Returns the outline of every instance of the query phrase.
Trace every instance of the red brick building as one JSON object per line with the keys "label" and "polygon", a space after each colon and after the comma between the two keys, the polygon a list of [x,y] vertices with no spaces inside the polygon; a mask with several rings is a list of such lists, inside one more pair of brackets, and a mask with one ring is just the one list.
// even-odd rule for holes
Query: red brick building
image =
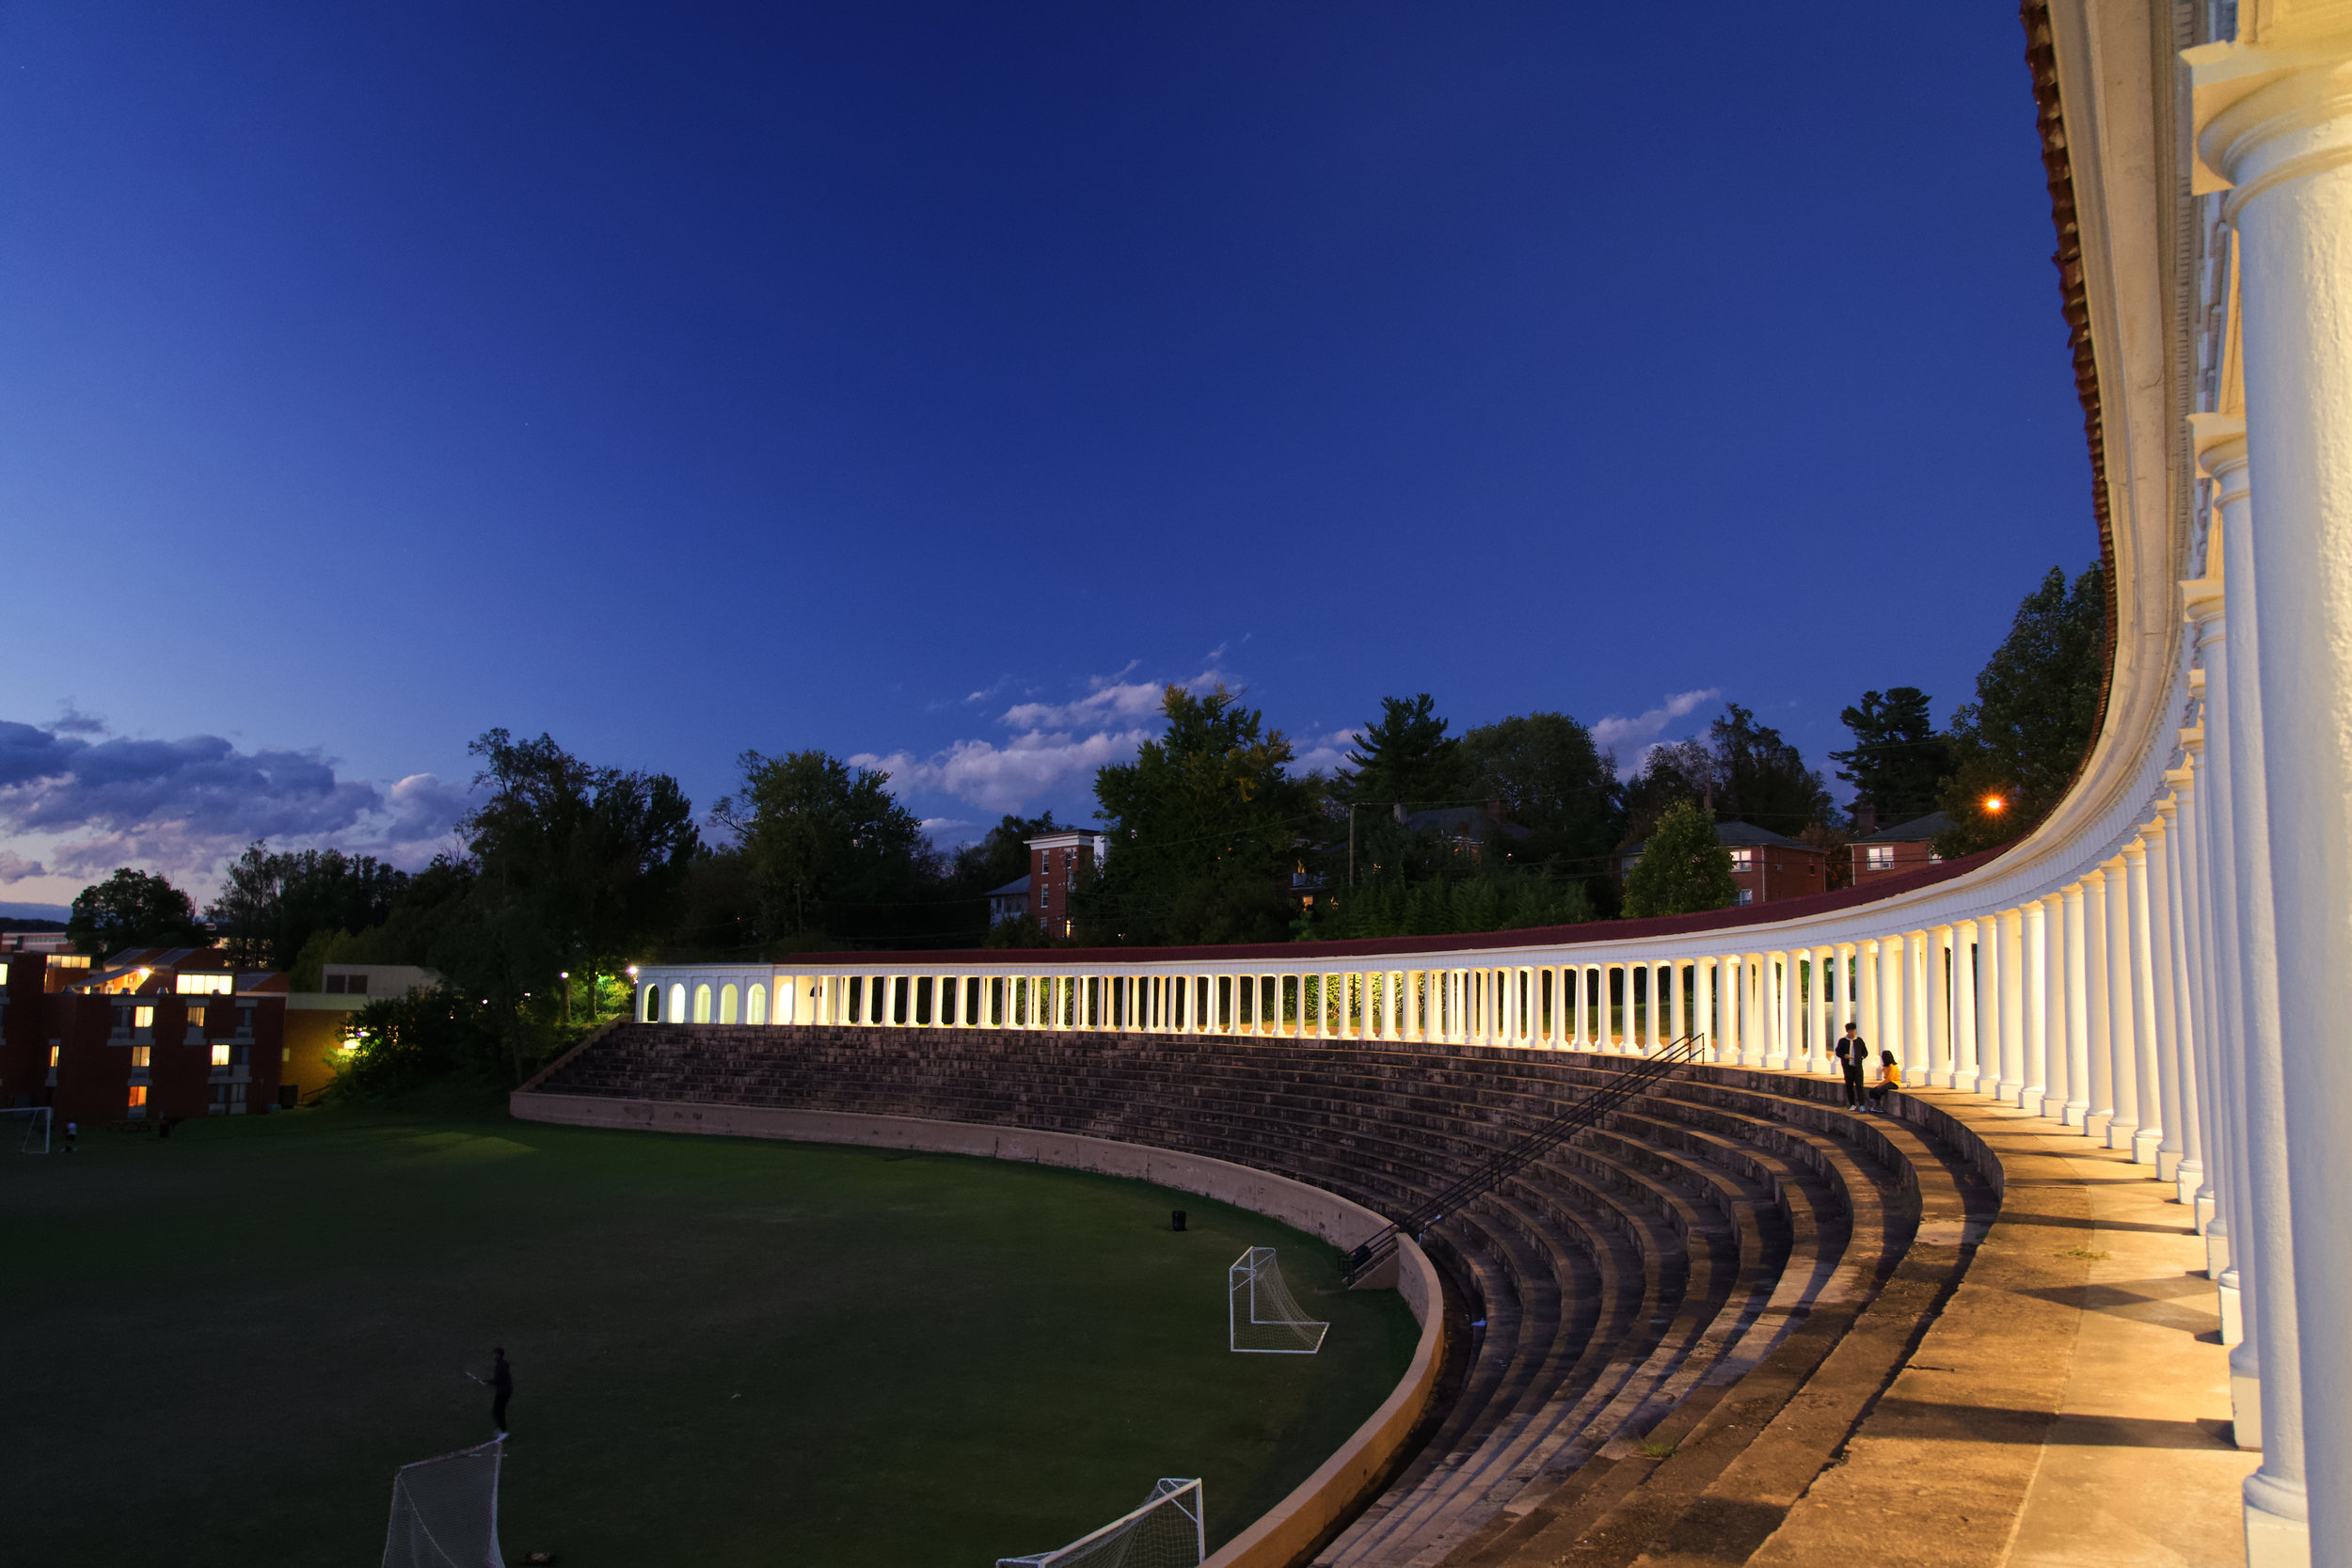
{"label": "red brick building", "polygon": [[0,954],[0,1105],[52,1107],[56,1118],[93,1124],[242,1115],[278,1106],[284,1058],[285,981],[276,973],[234,973],[217,952],[207,949],[145,949],[114,954],[103,966],[49,954]]}
{"label": "red brick building", "polygon": [[[1744,822],[1724,822],[1717,824],[1716,840],[1729,851],[1737,907],[1826,892],[1826,851]],[[1630,870],[1646,847],[1645,842],[1620,851],[1619,876]]]}
{"label": "red brick building", "polygon": [[1071,934],[1070,895],[1090,878],[1107,851],[1107,834],[1099,832],[1075,830],[1025,840],[1032,860],[1028,882],[1027,913],[1051,935],[1063,938]]}
{"label": "red brick building", "polygon": [[1855,885],[1936,863],[1942,858],[1935,852],[1932,840],[1952,826],[1945,813],[1938,812],[1882,830],[1854,841],[1849,846]]}

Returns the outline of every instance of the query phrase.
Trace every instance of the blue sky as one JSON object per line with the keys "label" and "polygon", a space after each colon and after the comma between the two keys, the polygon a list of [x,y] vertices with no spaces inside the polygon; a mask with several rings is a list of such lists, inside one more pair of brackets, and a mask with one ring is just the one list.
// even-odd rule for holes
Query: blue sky
{"label": "blue sky", "polygon": [[2004,7],[1674,8],[1255,4],[158,8],[28,3],[0,14],[0,535],[12,568],[0,634],[0,898],[53,901],[124,860],[209,887],[221,854],[258,834],[422,857],[462,808],[469,739],[489,726],[546,732],[592,760],[674,772],[707,805],[746,747],[885,758],[910,804],[950,839],[1009,809],[1087,815],[1091,767],[1132,749],[1160,682],[1228,679],[1321,761],[1390,694],[1429,690],[1458,725],[1549,707],[1600,724],[1627,756],[1741,701],[1820,759],[1864,688],[1919,684],[1949,710],[2042,570],[2096,554],[2019,24]]}

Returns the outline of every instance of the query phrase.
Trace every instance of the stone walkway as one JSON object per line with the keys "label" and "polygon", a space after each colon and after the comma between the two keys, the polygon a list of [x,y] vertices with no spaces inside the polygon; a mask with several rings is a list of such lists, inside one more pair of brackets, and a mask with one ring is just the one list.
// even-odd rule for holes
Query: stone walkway
{"label": "stone walkway", "polygon": [[2036,1118],[1960,1094],[1921,1095],[1975,1130],[1998,1152],[2008,1178],[2004,1206],[1961,1288],[1850,1444],[1845,1462],[1822,1474],[1753,1562],[1804,1568],[1832,1563],[2214,1568],[2243,1563],[2238,1486],[2260,1458],[2232,1446],[2226,1361],[2201,1243],[2170,1187],[2143,1166]]}

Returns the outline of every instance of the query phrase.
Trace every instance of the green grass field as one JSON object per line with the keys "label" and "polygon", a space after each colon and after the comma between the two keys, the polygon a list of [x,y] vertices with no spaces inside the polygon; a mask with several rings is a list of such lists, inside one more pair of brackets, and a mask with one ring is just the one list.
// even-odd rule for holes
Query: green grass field
{"label": "green grass field", "polygon": [[[505,1345],[518,1383],[501,1501],[504,1552],[556,1551],[567,1568],[677,1564],[975,1564],[1059,1545],[1136,1504],[1161,1474],[1204,1478],[1212,1547],[1280,1498],[1378,1405],[1406,1366],[1417,1329],[1392,1291],[1337,1293],[1333,1249],[1253,1214],[1142,1184],[993,1161],[544,1126],[446,1109],[412,1114],[332,1110],[186,1126],[171,1141],[99,1133],[73,1157],[6,1157],[0,1175],[0,1338],[8,1377],[0,1404],[0,1557],[29,1564],[370,1564],[379,1560],[394,1468],[490,1436],[487,1393],[463,1376]],[[1319,1356],[1233,1355],[1225,1348],[1225,1267],[1248,1244],[1278,1245],[1295,1293],[1334,1324]],[[1190,1212],[1188,1232],[1168,1231],[1169,1208]]]}

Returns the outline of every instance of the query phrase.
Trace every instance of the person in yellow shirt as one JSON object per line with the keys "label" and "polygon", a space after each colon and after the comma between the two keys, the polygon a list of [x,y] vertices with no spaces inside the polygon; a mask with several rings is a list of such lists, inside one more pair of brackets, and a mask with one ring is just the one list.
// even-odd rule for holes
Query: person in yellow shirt
{"label": "person in yellow shirt", "polygon": [[1891,1093],[1902,1087],[1899,1068],[1892,1052],[1882,1052],[1879,1074],[1867,1091],[1869,1103],[1865,1110],[1875,1111],[1881,1109]]}

